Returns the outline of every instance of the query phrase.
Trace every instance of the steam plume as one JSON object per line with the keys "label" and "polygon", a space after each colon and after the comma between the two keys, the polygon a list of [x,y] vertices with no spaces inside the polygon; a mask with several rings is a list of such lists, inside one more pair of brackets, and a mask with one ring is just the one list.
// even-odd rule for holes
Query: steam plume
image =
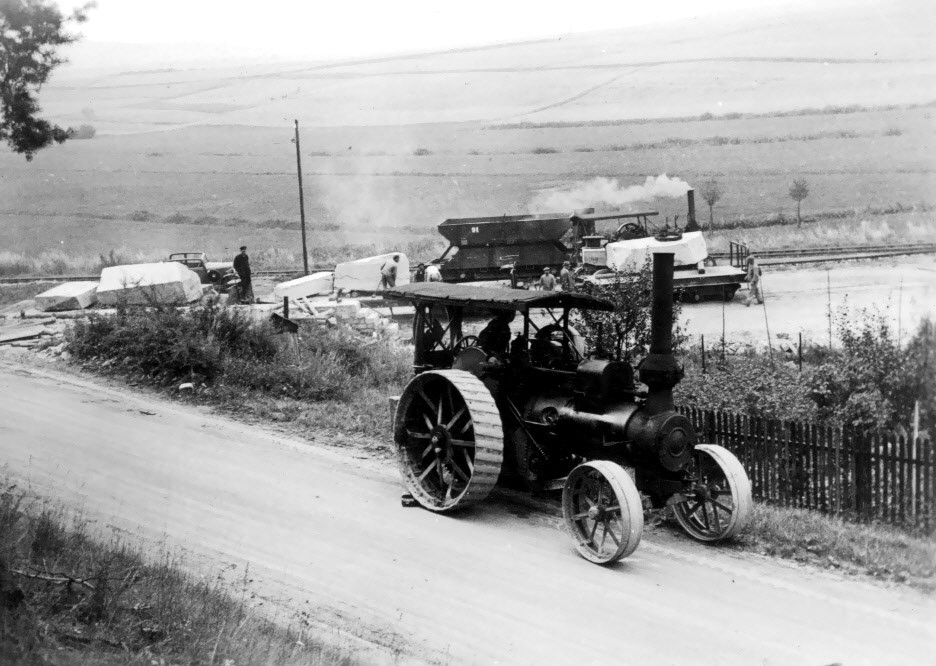
{"label": "steam plume", "polygon": [[681,197],[690,189],[690,185],[678,177],[671,178],[664,174],[657,176],[648,176],[642,185],[622,187],[616,179],[598,177],[591,180],[577,183],[570,188],[542,190],[535,195],[529,205],[530,212],[564,212],[589,207],[593,207],[600,212],[607,210],[615,210],[632,203],[666,197],[670,198]]}

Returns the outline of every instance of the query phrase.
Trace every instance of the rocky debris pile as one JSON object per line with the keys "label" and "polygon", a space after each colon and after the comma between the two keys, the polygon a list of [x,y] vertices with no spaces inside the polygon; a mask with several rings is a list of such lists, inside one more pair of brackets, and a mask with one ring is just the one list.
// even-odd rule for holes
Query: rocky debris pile
{"label": "rocky debris pile", "polygon": [[409,339],[411,335],[408,330],[401,329],[398,323],[392,321],[372,309],[363,306],[356,299],[344,299],[340,301],[324,301],[315,303],[312,316],[302,317],[319,326],[337,326],[349,328],[359,334],[366,337],[380,337],[401,340]]}
{"label": "rocky debris pile", "polygon": [[0,347],[29,348],[44,348],[50,345],[63,340],[64,332],[64,323],[59,321],[54,317],[48,317],[40,319],[20,317],[0,317]]}

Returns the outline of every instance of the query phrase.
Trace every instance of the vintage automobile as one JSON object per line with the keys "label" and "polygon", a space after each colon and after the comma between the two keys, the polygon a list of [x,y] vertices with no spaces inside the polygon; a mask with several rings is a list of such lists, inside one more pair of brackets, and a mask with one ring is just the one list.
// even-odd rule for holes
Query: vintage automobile
{"label": "vintage automobile", "polygon": [[[386,295],[414,303],[414,374],[393,409],[393,436],[399,467],[407,492],[421,507],[436,512],[455,511],[485,499],[499,482],[516,482],[531,490],[562,490],[563,516],[578,553],[590,561],[606,565],[630,554],[639,546],[644,518],[644,496],[653,507],[671,506],[681,527],[695,539],[712,543],[733,536],[747,523],[752,507],[750,480],[736,457],[721,446],[699,443],[692,423],[675,409],[672,390],[683,374],[672,352],[673,253],[654,254],[654,295],[651,315],[652,341],[649,353],[637,367],[641,389],[629,363],[584,356],[569,327],[570,310],[580,309],[612,310],[611,303],[586,294],[519,290],[440,283],[415,283],[390,290]],[[465,311],[481,307],[506,320],[520,314],[508,337],[515,336],[505,348],[491,349],[482,336],[462,335]]]}
{"label": "vintage automobile", "polygon": [[239,285],[239,279],[231,262],[209,262],[204,252],[182,252],[169,254],[168,261],[181,263],[200,276],[201,283],[214,285],[220,293],[225,293],[233,286]]}

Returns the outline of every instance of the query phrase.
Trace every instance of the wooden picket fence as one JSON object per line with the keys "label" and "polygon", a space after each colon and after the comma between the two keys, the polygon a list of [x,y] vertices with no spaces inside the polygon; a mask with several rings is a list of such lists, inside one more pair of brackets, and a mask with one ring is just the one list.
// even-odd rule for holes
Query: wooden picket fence
{"label": "wooden picket fence", "polygon": [[854,519],[880,522],[930,533],[936,531],[936,447],[928,433],[921,433],[915,440],[902,429],[882,435],[808,423],[761,419],[728,412],[683,407],[679,410],[691,419],[703,442],[719,444],[736,454],[750,477],[755,499],[783,506],[804,508]]}

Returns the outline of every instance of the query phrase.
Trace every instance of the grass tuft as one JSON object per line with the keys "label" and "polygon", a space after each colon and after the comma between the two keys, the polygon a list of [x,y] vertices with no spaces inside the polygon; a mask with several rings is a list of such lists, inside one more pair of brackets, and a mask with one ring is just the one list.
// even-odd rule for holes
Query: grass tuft
{"label": "grass tuft", "polygon": [[860,524],[802,509],[776,507],[756,502],[751,523],[740,538],[741,545],[765,554],[873,576],[879,578],[909,584],[929,592],[936,591],[936,541],[930,538],[915,536],[889,526],[877,524]]}
{"label": "grass tuft", "polygon": [[105,544],[88,537],[83,523],[76,524],[61,511],[36,508],[35,503],[7,482],[0,491],[0,661],[6,663],[171,664],[301,664],[352,663],[351,655],[342,650],[326,647],[306,630],[306,618],[297,618],[292,628],[283,628],[253,613],[248,605],[247,574],[238,599],[236,583],[226,583],[222,577],[200,580],[184,572],[179,560],[165,553],[157,563],[118,541]]}

